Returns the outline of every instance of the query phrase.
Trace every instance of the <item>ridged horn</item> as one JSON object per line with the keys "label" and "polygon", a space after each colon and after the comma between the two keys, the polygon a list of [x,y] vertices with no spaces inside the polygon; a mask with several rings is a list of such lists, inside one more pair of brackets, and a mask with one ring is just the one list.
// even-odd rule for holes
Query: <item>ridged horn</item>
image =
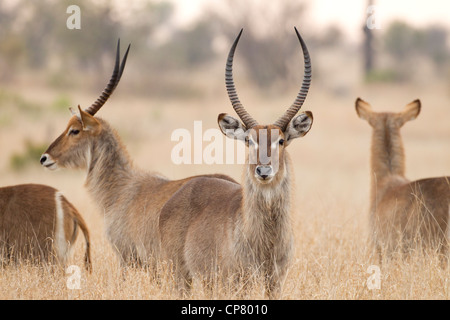
{"label": "ridged horn", "polygon": [[296,33],[302,48],[304,59],[304,75],[302,85],[300,90],[294,102],[289,108],[274,124],[282,129],[282,131],[285,131],[288,124],[301,108],[305,100],[310,86],[311,80],[311,62],[308,50],[306,45],[304,41],[298,31],[296,27],[294,27]]}
{"label": "ridged horn", "polygon": [[93,116],[105,103],[114,91],[118,84],[121,78],[126,62],[128,54],[131,44],[129,45],[121,63],[120,62],[120,40],[119,38],[117,46],[115,65],[111,78],[109,82],[101,94],[93,104],[89,108],[85,109],[85,113],[86,112]]}
{"label": "ridged horn", "polygon": [[233,78],[232,70],[234,54],[236,48],[242,33],[243,29],[242,28],[234,42],[229,52],[226,65],[225,74],[225,79],[228,96],[233,107],[235,111],[243,122],[247,129],[250,129],[258,124],[245,109],[239,100],[234,83]]}

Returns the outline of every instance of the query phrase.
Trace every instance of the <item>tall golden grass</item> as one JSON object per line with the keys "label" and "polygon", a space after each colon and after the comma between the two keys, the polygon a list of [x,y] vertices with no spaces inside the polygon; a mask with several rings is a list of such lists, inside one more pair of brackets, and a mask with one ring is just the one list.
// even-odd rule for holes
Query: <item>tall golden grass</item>
{"label": "tall golden grass", "polygon": [[[419,97],[423,104],[422,112],[418,118],[404,127],[403,132],[407,161],[407,176],[411,179],[435,176],[450,175],[450,100],[445,87],[435,87],[424,90],[419,87],[405,86],[374,85],[354,88],[344,96],[333,96],[313,85],[303,109],[313,111],[315,122],[309,134],[291,144],[287,149],[293,159],[295,176],[294,204],[292,215],[296,249],[295,260],[288,273],[280,294],[280,299],[450,299],[450,268],[443,268],[437,255],[432,252],[413,252],[407,259],[395,256],[381,265],[371,249],[368,221],[370,129],[366,123],[357,118],[353,103],[358,95],[370,101],[376,110],[400,110],[407,103]],[[8,121],[0,126],[0,185],[8,185],[30,182],[47,184],[61,190],[83,215],[91,231],[93,270],[92,274],[84,273],[83,266],[84,243],[79,236],[71,263],[80,267],[80,289],[70,289],[73,275],[62,270],[50,272],[43,266],[28,265],[8,266],[0,269],[0,299],[265,299],[262,282],[257,279],[251,282],[246,290],[231,284],[214,284],[212,290],[206,290],[200,281],[195,281],[192,292],[182,295],[175,289],[170,272],[162,270],[158,282],[145,270],[129,269],[124,276],[120,270],[117,257],[105,236],[102,215],[83,187],[85,173],[68,169],[50,172],[40,167],[38,162],[19,172],[11,170],[9,160],[11,155],[22,150],[25,140],[30,139],[40,143],[50,143],[64,129],[70,114],[46,108],[57,94],[43,87],[33,86],[24,91],[19,87],[6,88],[44,106],[40,111],[29,116],[11,105],[2,107],[1,114],[8,114]],[[212,86],[204,99],[184,101],[173,100],[159,101],[149,98],[131,96],[120,89],[98,114],[116,128],[136,165],[145,170],[158,172],[172,179],[176,179],[196,174],[218,172],[228,174],[240,181],[242,165],[174,165],[170,158],[171,148],[177,143],[169,141],[171,132],[178,128],[193,129],[193,120],[203,120],[203,130],[216,127],[217,115],[222,112],[234,114],[222,86]],[[251,90],[240,89],[241,100],[259,122],[273,122],[293,100],[296,89],[282,96],[258,95]],[[94,100],[96,93],[70,93],[74,103],[85,107]],[[369,266],[380,267],[380,289],[372,288],[368,284],[374,275]]]}

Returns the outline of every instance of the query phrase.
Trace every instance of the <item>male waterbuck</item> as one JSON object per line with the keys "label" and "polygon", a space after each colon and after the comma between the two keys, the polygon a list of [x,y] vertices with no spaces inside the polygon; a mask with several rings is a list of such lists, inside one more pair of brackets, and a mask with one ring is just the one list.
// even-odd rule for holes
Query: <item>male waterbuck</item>
{"label": "male waterbuck", "polygon": [[75,207],[57,190],[49,186],[37,184],[25,184],[0,188],[0,262],[5,263],[22,261],[52,263],[56,260],[60,265],[65,266],[71,253],[71,249],[76,239],[79,227],[82,231],[86,240],[85,261],[85,266],[87,270],[91,269],[89,233],[85,222]]}
{"label": "male waterbuck", "polygon": [[192,177],[178,189],[162,208],[160,220],[161,246],[164,258],[173,262],[179,276],[188,282],[196,273],[209,277],[218,271],[226,275],[247,273],[262,275],[265,281],[266,290],[270,296],[277,291],[293,255],[293,237],[290,218],[291,204],[291,191],[293,175],[291,161],[285,149],[295,138],[303,136],[310,130],[313,121],[312,112],[304,112],[296,115],[305,100],[311,82],[311,64],[307,47],[296,28],[295,30],[303,51],[305,72],[301,89],[293,104],[274,124],[261,125],[248,113],[240,102],[235,87],[232,75],[233,56],[243,30],[234,41],[228,56],[225,75],[228,94],[232,105],[242,122],[224,113],[218,116],[218,124],[222,132],[228,137],[243,141],[250,150],[243,172],[243,181],[242,185],[231,180],[218,177]]}
{"label": "male waterbuck", "polygon": [[408,121],[415,119],[420,113],[421,104],[418,99],[410,103],[400,113],[373,112],[370,104],[358,98],[356,102],[356,111],[359,117],[367,121],[372,126],[371,167],[371,196],[370,219],[374,243],[379,253],[384,251],[390,255],[397,249],[404,253],[414,248],[431,248],[444,254],[448,249],[450,202],[450,177],[428,178],[415,181],[408,180],[405,176],[405,157],[402,139],[400,133],[400,128]]}

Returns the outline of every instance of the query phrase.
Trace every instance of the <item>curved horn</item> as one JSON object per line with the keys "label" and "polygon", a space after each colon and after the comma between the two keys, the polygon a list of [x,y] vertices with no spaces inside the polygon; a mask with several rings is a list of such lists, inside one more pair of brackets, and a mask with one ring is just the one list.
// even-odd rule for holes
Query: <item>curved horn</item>
{"label": "curved horn", "polygon": [[123,72],[126,62],[131,43],[128,47],[123,59],[120,64],[120,40],[119,38],[117,45],[115,65],[111,78],[109,82],[99,97],[89,108],[85,109],[85,113],[86,112],[93,116],[105,103],[114,91],[119,82]]}
{"label": "curved horn", "polygon": [[310,86],[311,80],[311,63],[309,53],[305,43],[299,33],[296,27],[294,27],[296,33],[302,48],[303,53],[304,57],[304,75],[302,85],[300,90],[294,102],[289,108],[273,125],[279,126],[282,130],[284,132],[288,124],[301,108],[307,95]]}
{"label": "curved horn", "polygon": [[242,28],[240,32],[235,40],[229,52],[226,65],[225,74],[225,79],[228,95],[234,109],[238,115],[245,125],[247,129],[251,129],[253,127],[258,124],[250,115],[245,109],[239,100],[233,80],[232,69],[234,53],[243,30]]}

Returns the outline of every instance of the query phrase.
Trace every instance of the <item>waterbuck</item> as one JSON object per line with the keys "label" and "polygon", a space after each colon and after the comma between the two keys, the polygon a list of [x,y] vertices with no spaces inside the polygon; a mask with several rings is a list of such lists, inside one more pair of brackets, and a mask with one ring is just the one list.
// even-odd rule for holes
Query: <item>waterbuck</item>
{"label": "waterbuck", "polygon": [[90,242],[88,229],[82,217],[75,207],[57,190],[49,186],[37,184],[23,184],[0,188],[0,262],[5,263],[22,261],[52,263],[56,260],[60,265],[65,266],[71,253],[71,249],[76,239],[79,227],[82,231],[86,240],[85,261],[86,270],[91,271]]}
{"label": "waterbuck", "polygon": [[[115,89],[123,72],[128,51],[120,64],[119,44],[117,51],[115,67],[110,82],[100,97],[93,105],[73,116],[63,132],[49,147],[41,158],[41,164],[50,169],[61,167],[81,168],[87,171],[86,186],[105,217],[107,236],[119,254],[122,265],[136,264],[154,268],[159,260],[169,261],[174,266],[179,284],[188,284],[197,272],[208,276],[218,267],[223,271],[235,272],[251,268],[263,273],[269,293],[277,288],[291,258],[293,241],[289,215],[292,172],[289,157],[284,148],[294,139],[305,135],[313,123],[312,113],[306,112],[296,115],[303,103],[309,88],[311,73],[310,57],[304,42],[296,30],[304,55],[305,73],[302,87],[292,106],[273,125],[261,126],[245,110],[237,98],[231,71],[233,57],[241,32],[229,52],[226,75],[227,88],[233,107],[243,122],[224,114],[219,115],[219,126],[228,136],[245,141],[252,154],[258,148],[260,140],[264,140],[264,149],[276,155],[275,164],[259,162],[259,156],[255,157],[257,161],[246,165],[244,182],[242,186],[230,177],[219,174],[195,176],[180,180],[170,180],[158,174],[144,172],[134,166],[125,148],[117,134],[106,121],[95,116]],[[257,134],[265,131],[263,139]]]}
{"label": "waterbuck", "polygon": [[408,180],[405,176],[405,154],[400,129],[405,123],[416,118],[420,114],[421,103],[418,99],[406,105],[403,111],[397,113],[385,112],[380,113],[372,111],[370,104],[359,98],[356,101],[356,111],[359,117],[367,121],[372,128],[371,163],[371,181],[370,219],[374,243],[381,259],[381,251],[390,254],[399,248],[402,253],[418,247],[430,247],[442,252],[448,251],[450,204],[450,177],[428,178],[415,181]]}
{"label": "waterbuck", "polygon": [[177,188],[176,192],[162,207],[160,219],[161,247],[164,258],[173,262],[178,275],[189,283],[196,273],[211,277],[217,270],[225,275],[230,274],[255,273],[261,275],[265,280],[266,290],[270,296],[276,292],[286,272],[293,254],[293,236],[290,219],[291,203],[291,184],[293,177],[292,166],[286,147],[296,138],[304,136],[311,128],[313,120],[312,113],[307,111],[296,115],[305,100],[310,85],[311,75],[311,66],[309,54],[305,43],[296,29],[295,30],[303,51],[305,68],[302,87],[294,102],[283,115],[274,124],[260,125],[245,109],[239,100],[234,83],[232,73],[233,56],[243,30],[234,41],[228,56],[225,75],[228,94],[232,105],[242,122],[228,114],[219,114],[218,119],[219,128],[227,137],[243,141],[250,151],[244,167],[242,185],[222,178],[201,177],[192,177],[185,183]]}
{"label": "waterbuck", "polygon": [[[120,59],[120,40],[117,45],[116,57],[114,69],[109,82],[100,96],[91,106],[84,110],[78,105],[78,113],[72,110],[73,115],[70,119],[63,133],[52,143],[41,157],[40,162],[43,166],[51,170],[55,170],[61,167],[84,169],[87,173],[85,185],[104,218],[107,236],[119,257],[121,266],[143,266],[155,270],[157,261],[160,256],[160,245],[159,218],[161,209],[177,190],[190,179],[171,181],[159,174],[147,173],[134,166],[125,147],[115,130],[104,119],[94,116],[105,103],[117,87],[123,73],[126,63],[130,46],[128,48],[121,62]],[[204,177],[221,177],[225,179],[233,179],[220,175],[208,175]]]}

